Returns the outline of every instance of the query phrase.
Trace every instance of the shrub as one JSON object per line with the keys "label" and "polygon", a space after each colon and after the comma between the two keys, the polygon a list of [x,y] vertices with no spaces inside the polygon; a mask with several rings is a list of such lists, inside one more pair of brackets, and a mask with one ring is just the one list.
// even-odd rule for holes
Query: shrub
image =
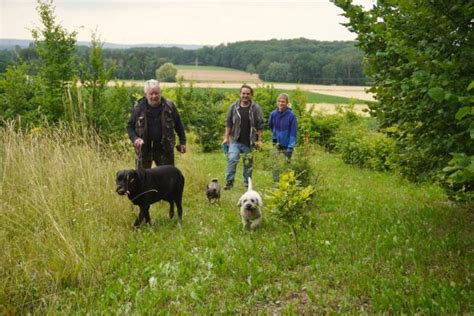
{"label": "shrub", "polygon": [[[451,152],[471,157],[474,153],[474,148],[472,104],[474,89],[472,82],[472,70],[474,66],[472,43],[472,2],[463,0],[441,1],[380,1],[368,11],[348,0],[335,0],[336,5],[345,11],[343,15],[349,19],[347,26],[357,34],[358,45],[364,52],[366,64],[365,73],[373,79],[374,84],[370,91],[375,93],[379,102],[370,104],[371,113],[376,116],[381,127],[391,129],[391,134],[396,139],[399,168],[402,174],[412,180],[436,179],[447,164],[450,171]],[[470,188],[469,183],[474,179],[464,178],[467,182],[459,188]]]}
{"label": "shrub", "polygon": [[165,63],[156,70],[156,77],[159,81],[168,82],[176,82],[177,68],[171,63]]}
{"label": "shrub", "polygon": [[443,169],[443,173],[441,179],[451,198],[462,201],[474,201],[474,156],[469,156],[463,153],[459,154],[455,153],[450,161],[448,166]]}
{"label": "shrub", "polygon": [[278,183],[278,187],[269,193],[266,199],[270,217],[275,219],[290,227],[293,235],[297,243],[297,233],[298,229],[307,227],[311,223],[309,213],[311,210],[311,203],[316,189],[311,185],[304,187],[302,185],[294,171],[290,171],[282,174]]}
{"label": "shrub", "polygon": [[352,126],[345,126],[339,130],[334,138],[337,150],[341,153],[343,159],[346,163],[381,171],[390,170],[393,166],[394,140],[381,133],[369,131],[365,125],[354,125]]}

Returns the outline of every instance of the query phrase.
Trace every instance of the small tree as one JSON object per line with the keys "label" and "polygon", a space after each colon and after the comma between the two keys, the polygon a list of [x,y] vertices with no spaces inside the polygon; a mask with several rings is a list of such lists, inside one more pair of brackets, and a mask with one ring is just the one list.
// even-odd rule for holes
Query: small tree
{"label": "small tree", "polygon": [[105,105],[104,95],[107,83],[112,78],[114,69],[113,67],[106,67],[104,64],[102,49],[103,44],[94,31],[92,34],[91,46],[87,60],[81,66],[80,80],[87,93],[86,110],[86,117],[90,125],[92,125],[97,131],[102,124],[104,119],[104,103]]}
{"label": "small tree", "polygon": [[36,28],[32,30],[32,36],[35,41],[35,45],[39,58],[39,63],[37,64],[39,79],[41,83],[41,90],[36,93],[37,98],[39,102],[46,110],[46,116],[54,121],[60,120],[64,116],[65,112],[63,105],[63,98],[65,89],[74,77],[75,73],[75,56],[76,32],[68,33],[61,25],[56,23],[52,1],[46,1],[38,0],[38,5],[37,9],[43,26],[42,28]]}
{"label": "small tree", "polygon": [[297,179],[297,175],[292,171],[281,174],[278,184],[278,187],[267,196],[267,203],[269,210],[270,216],[283,223],[284,224],[289,226],[295,239],[296,243],[298,243],[297,233],[298,229],[306,227],[310,222],[309,213],[312,199],[316,189],[311,185],[304,187],[301,186],[301,182]]}
{"label": "small tree", "polygon": [[171,63],[165,63],[156,70],[156,77],[159,81],[168,82],[176,82],[177,68]]}
{"label": "small tree", "polygon": [[41,108],[33,102],[35,87],[35,81],[31,79],[28,74],[30,66],[25,63],[19,63],[21,64],[8,66],[5,73],[0,76],[0,116],[4,119],[15,119],[21,117],[22,122],[27,124],[36,122],[41,116]]}

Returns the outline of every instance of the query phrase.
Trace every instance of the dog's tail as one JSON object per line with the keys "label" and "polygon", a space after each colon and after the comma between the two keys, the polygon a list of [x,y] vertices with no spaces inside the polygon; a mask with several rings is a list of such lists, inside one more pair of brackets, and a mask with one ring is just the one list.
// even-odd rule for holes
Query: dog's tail
{"label": "dog's tail", "polygon": [[250,177],[248,177],[248,191],[252,191],[253,190],[252,187],[252,182]]}

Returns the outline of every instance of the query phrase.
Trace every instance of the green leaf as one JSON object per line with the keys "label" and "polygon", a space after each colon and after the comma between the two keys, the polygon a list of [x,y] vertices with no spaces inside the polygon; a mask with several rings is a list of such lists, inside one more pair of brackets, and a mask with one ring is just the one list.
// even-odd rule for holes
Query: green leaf
{"label": "green leaf", "polygon": [[473,89],[474,89],[474,81],[471,81],[471,82],[468,87],[467,90],[469,91]]}
{"label": "green leaf", "polygon": [[444,98],[445,94],[444,90],[440,87],[437,87],[429,89],[428,94],[432,99],[438,102],[441,102]]}
{"label": "green leaf", "polygon": [[465,107],[460,108],[457,112],[455,116],[455,117],[457,120],[461,120],[465,117],[470,114],[472,115],[474,112],[474,107],[465,106]]}

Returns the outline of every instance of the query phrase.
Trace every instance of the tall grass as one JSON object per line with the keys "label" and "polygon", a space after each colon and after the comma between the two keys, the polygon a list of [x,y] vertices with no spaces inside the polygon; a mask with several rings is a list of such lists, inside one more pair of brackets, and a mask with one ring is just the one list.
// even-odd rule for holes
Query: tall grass
{"label": "tall grass", "polygon": [[94,135],[81,130],[62,127],[45,130],[38,128],[25,132],[16,129],[14,125],[10,125],[0,131],[0,137],[2,145],[1,174],[1,227],[0,240],[2,247],[2,255],[0,263],[2,268],[1,297],[2,304],[7,301],[14,302],[20,309],[25,306],[35,306],[49,300],[47,296],[58,296],[60,292],[76,286],[94,286],[102,273],[107,270],[107,259],[114,255],[117,246],[127,241],[125,232],[129,229],[126,213],[118,212],[120,203],[114,194],[114,172],[123,161],[119,155],[106,150],[106,146]]}
{"label": "tall grass", "polygon": [[[245,314],[381,313],[472,313],[472,280],[473,218],[470,209],[448,202],[440,187],[410,184],[390,174],[357,169],[343,164],[339,157],[311,149],[311,166],[319,176],[315,204],[310,216],[316,225],[301,231],[296,245],[289,229],[264,216],[264,225],[252,234],[242,230],[236,202],[244,190],[240,162],[234,190],[222,192],[220,204],[210,205],[205,196],[205,186],[210,179],[216,177],[223,181],[226,160],[222,153],[202,154],[191,144],[189,153],[177,156],[177,164],[186,177],[183,227],[168,219],[166,202],[152,205],[152,225],[135,230],[131,227],[136,214],[128,200],[114,193],[114,176],[116,171],[133,165],[132,151],[128,145],[109,146],[87,131],[61,127],[45,130],[19,131],[12,125],[0,130],[1,175],[0,190],[0,244],[2,249],[1,266],[0,303],[5,312],[45,314],[155,314],[159,313],[188,314],[241,313]],[[265,152],[255,154],[254,187],[265,197],[273,186]]]}

